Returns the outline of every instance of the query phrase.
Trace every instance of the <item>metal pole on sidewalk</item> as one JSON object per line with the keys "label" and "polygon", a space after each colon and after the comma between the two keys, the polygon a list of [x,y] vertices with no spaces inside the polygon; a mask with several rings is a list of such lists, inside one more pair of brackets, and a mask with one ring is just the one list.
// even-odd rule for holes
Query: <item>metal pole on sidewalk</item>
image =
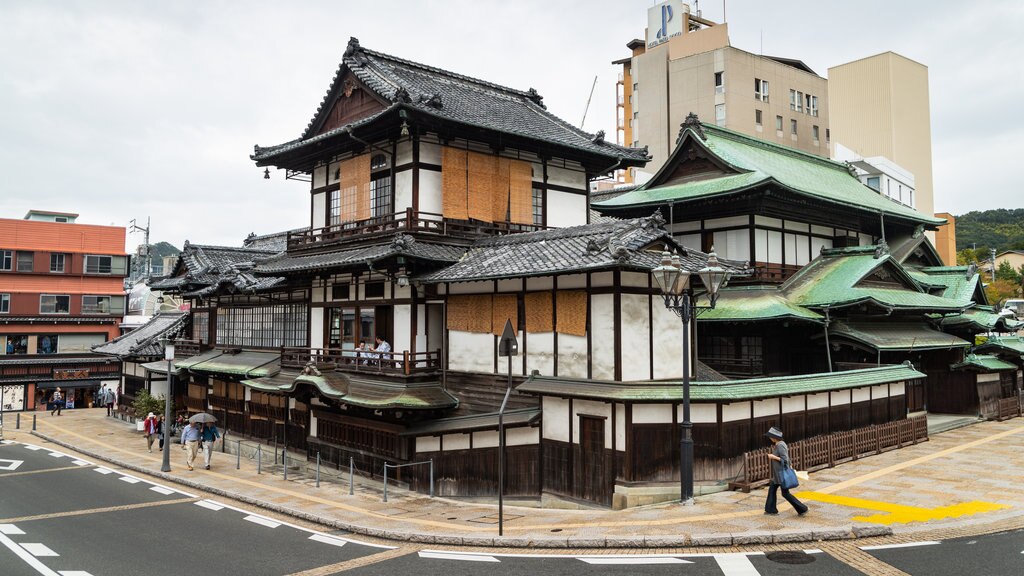
{"label": "metal pole on sidewalk", "polygon": [[434,461],[432,457],[430,460],[430,464],[429,468],[430,472],[430,480],[429,495],[432,499],[434,496]]}
{"label": "metal pole on sidewalk", "polygon": [[161,468],[161,472],[171,472],[170,459],[170,452],[171,436],[169,432],[172,421],[173,397],[173,385],[172,362],[174,358],[174,341],[169,338],[165,337],[161,339],[164,349],[164,355],[167,362],[167,379],[166,377],[167,388],[165,399],[163,434],[165,440],[164,445],[163,456]]}
{"label": "metal pole on sidewalk", "polygon": [[261,451],[261,444],[257,444],[257,471],[258,475],[261,474],[261,466],[262,462]]}
{"label": "metal pole on sidewalk", "polygon": [[387,471],[388,465],[385,461],[384,468],[384,477],[383,498],[383,502],[387,502]]}
{"label": "metal pole on sidewalk", "polygon": [[349,495],[354,495],[354,457],[350,456],[350,460],[349,471],[350,476]]}
{"label": "metal pole on sidewalk", "polygon": [[241,440],[237,440],[236,455],[236,470],[240,469],[241,445]]}
{"label": "metal pole on sidewalk", "polygon": [[16,429],[20,429],[20,413],[17,413],[16,416]]}
{"label": "metal pole on sidewalk", "polygon": [[317,451],[316,468],[316,487],[319,488],[320,486],[320,453],[321,452]]}
{"label": "metal pole on sidewalk", "polygon": [[33,414],[32,419],[32,430],[35,431],[36,429],[36,419],[37,415],[35,414]]}
{"label": "metal pole on sidewalk", "polygon": [[289,407],[289,399],[286,395],[285,400],[285,413],[283,431],[283,441],[284,439],[282,456],[284,472],[283,475],[283,479],[287,480],[288,469],[287,468],[287,431]]}

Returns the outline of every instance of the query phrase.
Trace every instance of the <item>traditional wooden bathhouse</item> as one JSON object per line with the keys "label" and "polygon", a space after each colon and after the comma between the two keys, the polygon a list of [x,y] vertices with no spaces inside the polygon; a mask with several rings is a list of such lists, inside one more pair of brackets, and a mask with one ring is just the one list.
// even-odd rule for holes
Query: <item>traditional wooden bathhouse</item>
{"label": "traditional wooden bathhouse", "polygon": [[[131,405],[140,390],[159,396],[168,394],[165,362],[159,370],[146,370],[147,363],[159,362],[165,355],[160,341],[165,338],[175,340],[186,339],[191,333],[190,319],[188,311],[175,311],[171,312],[158,312],[145,324],[111,341],[93,348],[94,353],[115,357],[121,362],[120,405]],[[185,389],[182,384],[175,389],[180,404],[184,404]]]}

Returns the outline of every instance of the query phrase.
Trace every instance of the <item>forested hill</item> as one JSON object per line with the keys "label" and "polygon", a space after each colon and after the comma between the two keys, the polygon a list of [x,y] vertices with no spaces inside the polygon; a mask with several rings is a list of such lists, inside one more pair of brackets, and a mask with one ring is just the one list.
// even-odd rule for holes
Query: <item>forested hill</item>
{"label": "forested hill", "polygon": [[1011,249],[1024,249],[1024,209],[997,209],[982,211],[973,211],[956,217],[956,238],[958,251],[975,245],[979,249],[995,248],[999,252]]}

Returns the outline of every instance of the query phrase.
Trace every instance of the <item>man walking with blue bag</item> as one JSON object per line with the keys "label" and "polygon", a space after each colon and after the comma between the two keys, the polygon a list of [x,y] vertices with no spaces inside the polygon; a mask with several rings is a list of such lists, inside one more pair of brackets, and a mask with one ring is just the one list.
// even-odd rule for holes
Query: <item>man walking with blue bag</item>
{"label": "man walking with blue bag", "polygon": [[767,456],[771,461],[772,474],[769,483],[769,490],[765,505],[765,515],[777,515],[777,491],[781,488],[783,497],[790,503],[801,517],[808,512],[808,508],[788,491],[796,487],[798,483],[795,472],[792,468],[786,444],[783,440],[783,432],[776,427],[772,427],[765,435],[773,444],[773,452]]}

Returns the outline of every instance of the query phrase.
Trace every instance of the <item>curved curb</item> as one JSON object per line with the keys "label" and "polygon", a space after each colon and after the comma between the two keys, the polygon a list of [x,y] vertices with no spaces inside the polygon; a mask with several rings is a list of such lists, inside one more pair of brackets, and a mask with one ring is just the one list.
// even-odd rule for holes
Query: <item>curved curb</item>
{"label": "curved curb", "polygon": [[117,460],[32,430],[31,435],[57,445],[123,468],[162,479],[171,483],[218,495],[281,514],[356,534],[402,542],[443,545],[515,548],[571,549],[592,548],[664,548],[718,546],[735,546],[811,542],[889,536],[893,534],[891,527],[880,525],[862,525],[810,531],[755,531],[736,533],[685,535],[652,535],[629,538],[574,538],[470,537],[426,534],[379,529],[350,523],[289,508],[230,491]]}

